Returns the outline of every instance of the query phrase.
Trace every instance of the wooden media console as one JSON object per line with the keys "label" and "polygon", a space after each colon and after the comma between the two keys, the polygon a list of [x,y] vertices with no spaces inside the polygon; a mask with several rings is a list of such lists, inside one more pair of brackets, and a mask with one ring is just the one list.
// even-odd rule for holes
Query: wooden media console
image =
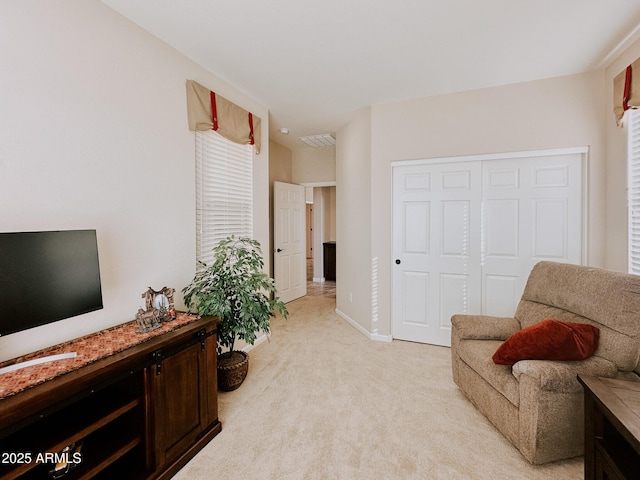
{"label": "wooden media console", "polygon": [[19,359],[25,362],[48,355],[60,359],[50,363],[36,364],[0,375],[0,479],[35,478],[87,479],[91,478],[124,479],[169,479],[216,435],[221,431],[217,405],[216,336],[217,317],[199,317],[179,314],[176,320],[163,324],[161,328],[147,333],[136,333],[137,323],[132,322],[84,337]]}

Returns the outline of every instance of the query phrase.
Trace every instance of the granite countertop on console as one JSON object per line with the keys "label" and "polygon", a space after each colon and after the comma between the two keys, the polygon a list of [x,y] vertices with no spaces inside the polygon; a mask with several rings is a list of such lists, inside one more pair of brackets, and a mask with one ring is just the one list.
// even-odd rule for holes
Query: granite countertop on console
{"label": "granite countertop on console", "polygon": [[67,373],[71,372],[91,363],[142,343],[157,336],[176,329],[200,318],[199,316],[178,313],[176,319],[162,324],[161,328],[145,333],[137,333],[138,326],[135,320],[91,334],[14,359],[1,363],[0,368],[42,357],[76,352],[77,356],[73,358],[66,358],[47,363],[43,363],[0,374],[0,400]]}

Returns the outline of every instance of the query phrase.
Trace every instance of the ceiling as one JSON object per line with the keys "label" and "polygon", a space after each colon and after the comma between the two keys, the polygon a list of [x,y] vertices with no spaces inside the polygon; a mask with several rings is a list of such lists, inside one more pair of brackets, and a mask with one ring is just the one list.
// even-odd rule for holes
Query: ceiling
{"label": "ceiling", "polygon": [[[270,134],[272,139],[290,148],[309,148],[297,137],[336,132],[355,111],[370,105],[579,73],[603,67],[640,35],[640,2],[625,0],[401,0],[390,1],[362,0],[101,0],[106,4],[268,108],[270,112]],[[286,137],[278,132],[282,126],[291,132]]]}

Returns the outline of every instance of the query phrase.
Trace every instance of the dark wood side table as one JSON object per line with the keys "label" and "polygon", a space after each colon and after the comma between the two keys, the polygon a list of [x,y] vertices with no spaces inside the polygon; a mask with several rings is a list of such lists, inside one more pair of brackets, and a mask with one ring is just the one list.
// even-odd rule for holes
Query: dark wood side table
{"label": "dark wood side table", "polygon": [[634,382],[583,375],[578,375],[578,381],[584,386],[585,442],[585,479],[640,479],[640,382]]}

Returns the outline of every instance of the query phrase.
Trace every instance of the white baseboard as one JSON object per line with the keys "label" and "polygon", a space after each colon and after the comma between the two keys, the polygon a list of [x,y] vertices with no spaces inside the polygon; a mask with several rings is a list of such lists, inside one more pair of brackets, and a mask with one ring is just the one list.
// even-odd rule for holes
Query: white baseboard
{"label": "white baseboard", "polygon": [[358,323],[343,312],[336,308],[335,312],[348,323],[361,333],[371,340],[374,341],[379,341],[387,343],[391,343],[394,338],[390,335],[381,335],[377,333],[373,333],[369,332],[363,327]]}
{"label": "white baseboard", "polygon": [[378,341],[386,343],[390,343],[393,341],[393,337],[390,335],[382,335],[375,333],[371,333],[370,336],[372,341]]}
{"label": "white baseboard", "polygon": [[313,282],[316,283],[322,283],[326,281],[325,277],[313,277]]}

